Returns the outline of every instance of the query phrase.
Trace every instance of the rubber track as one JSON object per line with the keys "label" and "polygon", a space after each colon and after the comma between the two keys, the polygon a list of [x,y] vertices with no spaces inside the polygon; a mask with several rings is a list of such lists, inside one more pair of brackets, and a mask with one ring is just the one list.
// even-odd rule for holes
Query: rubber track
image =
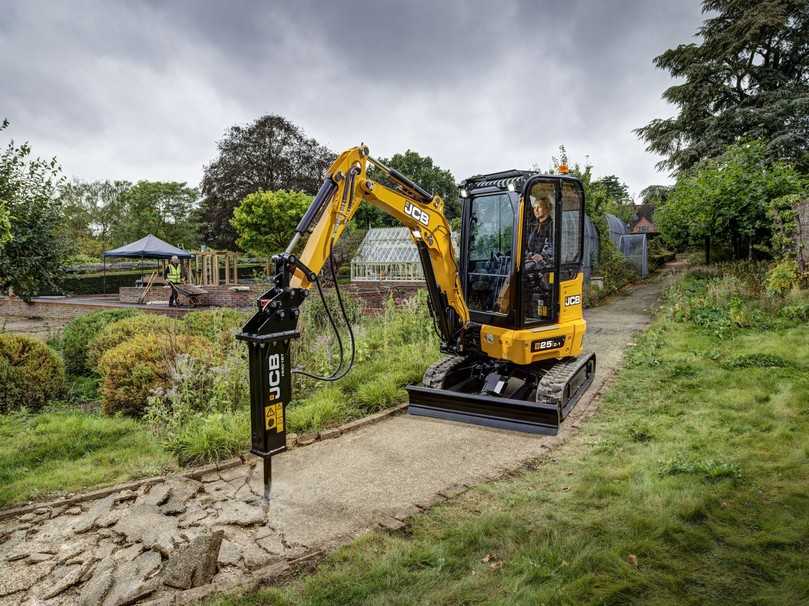
{"label": "rubber track", "polygon": [[588,354],[571,360],[561,361],[557,363],[547,371],[538,384],[536,398],[536,402],[547,401],[557,404],[561,402],[563,391],[567,383],[586,362],[589,358]]}
{"label": "rubber track", "polygon": [[423,379],[423,386],[435,389],[444,389],[444,381],[448,373],[467,361],[467,358],[463,356],[448,356],[435,363],[426,370]]}

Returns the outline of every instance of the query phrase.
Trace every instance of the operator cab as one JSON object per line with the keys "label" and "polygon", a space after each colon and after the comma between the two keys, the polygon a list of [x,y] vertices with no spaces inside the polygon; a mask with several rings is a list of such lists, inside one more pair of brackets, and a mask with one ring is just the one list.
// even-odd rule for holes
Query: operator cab
{"label": "operator cab", "polygon": [[559,322],[559,283],[576,278],[581,271],[583,250],[584,196],[582,184],[578,179],[567,175],[543,175],[526,171],[513,170],[472,177],[461,183],[462,209],[461,246],[461,278],[472,323],[513,329],[530,328]]}

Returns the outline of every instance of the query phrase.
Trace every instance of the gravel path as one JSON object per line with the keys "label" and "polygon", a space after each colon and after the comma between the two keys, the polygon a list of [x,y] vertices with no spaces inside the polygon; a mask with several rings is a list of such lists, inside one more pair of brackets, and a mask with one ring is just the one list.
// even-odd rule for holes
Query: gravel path
{"label": "gravel path", "polygon": [[193,603],[209,593],[277,578],[306,558],[321,554],[374,527],[398,528],[409,517],[480,482],[516,468],[563,442],[595,408],[593,397],[620,362],[622,353],[635,332],[647,325],[663,285],[661,279],[635,288],[627,295],[588,312],[587,350],[598,352],[598,372],[594,383],[556,437],[536,436],[404,415],[276,456],[273,462],[273,503],[267,512],[258,497],[262,492],[260,470],[254,462],[194,479],[174,478],[135,491],[123,489],[104,498],[67,507],[44,504],[33,512],[0,522],[0,604],[125,604],[151,601],[155,604]]}

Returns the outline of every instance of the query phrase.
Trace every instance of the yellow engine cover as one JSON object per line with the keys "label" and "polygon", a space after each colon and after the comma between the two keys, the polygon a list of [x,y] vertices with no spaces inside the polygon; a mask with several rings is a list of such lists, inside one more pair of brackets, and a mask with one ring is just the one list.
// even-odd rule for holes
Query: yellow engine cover
{"label": "yellow engine cover", "polygon": [[583,348],[583,341],[586,330],[586,322],[583,317],[583,273],[578,273],[576,278],[559,283],[559,312],[558,323],[517,330],[487,325],[482,325],[480,335],[482,351],[492,358],[509,361],[513,363],[525,365],[545,360],[579,356]]}

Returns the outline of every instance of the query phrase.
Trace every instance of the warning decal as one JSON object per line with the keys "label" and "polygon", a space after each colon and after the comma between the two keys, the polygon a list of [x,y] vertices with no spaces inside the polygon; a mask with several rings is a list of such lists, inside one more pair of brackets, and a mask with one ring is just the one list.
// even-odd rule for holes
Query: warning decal
{"label": "warning decal", "polygon": [[284,432],[284,418],[283,405],[280,401],[276,403],[265,406],[265,430],[274,430],[278,433]]}

